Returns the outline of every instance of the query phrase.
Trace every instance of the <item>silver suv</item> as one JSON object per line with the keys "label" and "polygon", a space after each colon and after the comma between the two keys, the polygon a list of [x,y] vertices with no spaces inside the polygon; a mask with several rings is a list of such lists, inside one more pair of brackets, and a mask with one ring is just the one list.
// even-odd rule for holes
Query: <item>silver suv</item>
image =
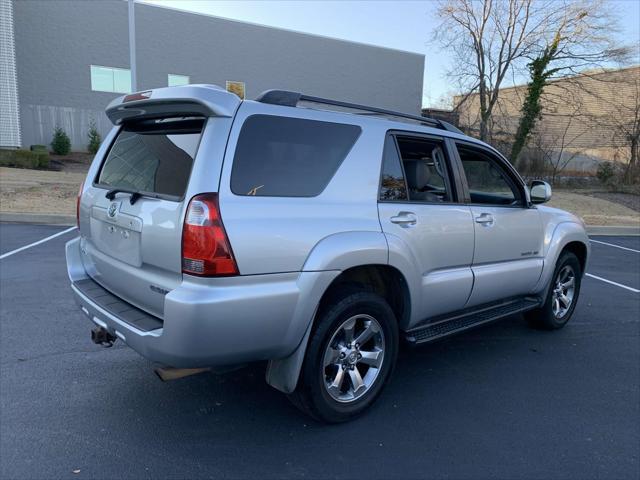
{"label": "silver suv", "polygon": [[254,101],[244,101],[216,86],[192,85],[138,92],[113,100],[106,111],[114,126],[96,156],[78,196],[79,237],[66,244],[68,272],[77,301],[94,325],[94,342],[109,345],[118,338],[145,357],[170,368],[176,377],[205,368],[268,360],[266,382],[285,393],[301,409],[321,421],[342,422],[362,413],[378,397],[394,369],[400,340],[414,344],[425,343],[517,313],[524,313],[533,324],[550,330],[564,327],[575,309],[590,248],[583,223],[570,213],[539,205],[551,198],[550,186],[538,180],[529,187],[498,151],[441,121],[284,91],[267,91]]}

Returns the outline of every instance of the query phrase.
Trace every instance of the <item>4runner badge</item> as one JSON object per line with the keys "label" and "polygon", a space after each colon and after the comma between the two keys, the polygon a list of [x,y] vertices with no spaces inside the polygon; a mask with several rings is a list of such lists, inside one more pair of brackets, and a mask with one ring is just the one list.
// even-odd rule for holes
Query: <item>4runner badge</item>
{"label": "4runner badge", "polygon": [[112,202],[109,207],[108,210],[108,215],[110,218],[114,218],[116,215],[118,207],[118,203],[116,202]]}

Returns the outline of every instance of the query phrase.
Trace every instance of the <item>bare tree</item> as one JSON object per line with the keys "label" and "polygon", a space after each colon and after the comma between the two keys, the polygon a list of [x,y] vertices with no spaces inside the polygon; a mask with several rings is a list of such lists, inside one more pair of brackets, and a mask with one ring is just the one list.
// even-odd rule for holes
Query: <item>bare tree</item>
{"label": "bare tree", "polygon": [[588,91],[591,96],[605,100],[609,105],[608,110],[599,115],[593,116],[592,121],[595,128],[603,129],[610,132],[614,146],[623,145],[628,151],[628,156],[624,168],[624,182],[631,183],[637,181],[640,174],[640,70],[632,69],[630,75],[623,80],[619,79],[609,84],[607,89],[603,86],[598,90]]}
{"label": "bare tree", "polygon": [[639,159],[640,149],[640,78],[636,77],[634,83],[634,91],[633,98],[628,99],[623,108],[626,109],[628,114],[626,122],[619,122],[616,126],[616,132],[626,140],[629,148],[629,160],[625,174],[627,182],[632,182],[636,180],[638,176]]}
{"label": "bare tree", "polygon": [[550,178],[551,183],[555,184],[557,178],[569,165],[573,160],[584,153],[578,146],[580,138],[587,133],[590,127],[582,122],[580,116],[581,105],[578,104],[570,114],[564,116],[564,124],[562,128],[550,128],[544,121],[539,124],[532,136],[532,141],[531,150],[540,157]]}
{"label": "bare tree", "polygon": [[[562,33],[554,53],[554,75],[601,64],[626,53],[627,49],[616,49],[611,36],[616,26],[604,0],[441,0],[438,10],[440,24],[436,30],[436,39],[453,55],[450,76],[468,93],[477,93],[479,105],[479,137],[488,141],[491,132],[493,111],[499,99],[500,89],[508,76],[515,71],[524,71],[527,63],[536,58]],[[462,101],[472,98],[468,96]]]}

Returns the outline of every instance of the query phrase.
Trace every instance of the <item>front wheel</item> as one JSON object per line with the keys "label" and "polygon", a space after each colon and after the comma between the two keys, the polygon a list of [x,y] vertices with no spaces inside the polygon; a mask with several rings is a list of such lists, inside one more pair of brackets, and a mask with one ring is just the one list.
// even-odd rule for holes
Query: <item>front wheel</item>
{"label": "front wheel", "polygon": [[525,314],[530,323],[536,327],[550,330],[562,328],[570,319],[576,306],[580,291],[582,273],[580,263],[576,255],[570,252],[565,252],[560,257],[557,263],[547,297],[543,306]]}
{"label": "front wheel", "polygon": [[319,420],[331,423],[346,421],[360,414],[374,402],[392,373],[396,361],[398,349],[398,328],[395,316],[387,302],[381,296],[368,292],[358,292],[344,296],[319,314],[315,328],[309,343],[297,388],[289,397],[299,409]]}

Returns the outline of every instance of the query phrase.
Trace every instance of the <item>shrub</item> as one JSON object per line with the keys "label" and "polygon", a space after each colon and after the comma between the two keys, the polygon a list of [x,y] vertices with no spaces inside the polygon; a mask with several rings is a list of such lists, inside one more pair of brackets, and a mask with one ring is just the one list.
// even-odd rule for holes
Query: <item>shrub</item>
{"label": "shrub", "polygon": [[615,165],[611,162],[606,161],[599,164],[598,166],[596,175],[600,182],[606,185],[608,185],[612,179],[616,176],[616,170]]}
{"label": "shrub", "polygon": [[41,151],[48,152],[48,147],[45,145],[31,145],[30,148],[31,151]]}
{"label": "shrub", "polygon": [[89,139],[89,143],[87,147],[88,151],[93,154],[97,153],[101,143],[101,137],[97,129],[94,121],[91,121],[89,130],[88,135]]}
{"label": "shrub", "polygon": [[58,127],[54,131],[54,135],[51,144],[52,149],[54,154],[61,155],[65,155],[69,154],[71,147],[70,139],[62,128]]}
{"label": "shrub", "polygon": [[0,166],[35,169],[38,168],[49,168],[49,157],[48,152],[23,150],[0,150]]}

